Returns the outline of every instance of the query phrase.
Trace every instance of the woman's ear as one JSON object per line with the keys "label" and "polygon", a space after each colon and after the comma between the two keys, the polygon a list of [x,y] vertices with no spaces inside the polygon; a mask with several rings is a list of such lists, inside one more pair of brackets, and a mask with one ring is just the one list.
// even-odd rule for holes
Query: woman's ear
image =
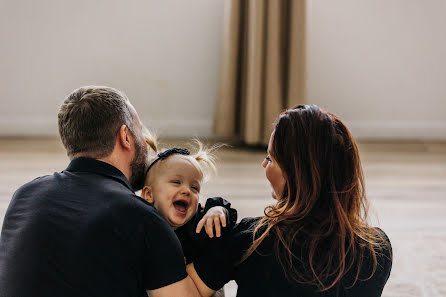
{"label": "woman's ear", "polygon": [[141,194],[142,198],[151,204],[155,203],[154,202],[153,196],[152,194],[152,190],[150,186],[144,186]]}

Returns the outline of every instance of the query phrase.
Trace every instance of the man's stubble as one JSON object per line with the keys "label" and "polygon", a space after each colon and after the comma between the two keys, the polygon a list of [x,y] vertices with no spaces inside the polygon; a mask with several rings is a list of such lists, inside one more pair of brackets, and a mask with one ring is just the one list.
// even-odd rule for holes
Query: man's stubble
{"label": "man's stubble", "polygon": [[130,165],[131,167],[131,172],[130,183],[135,191],[142,189],[145,179],[145,172],[147,156],[148,153],[146,144],[137,137],[134,137],[135,141],[135,155]]}

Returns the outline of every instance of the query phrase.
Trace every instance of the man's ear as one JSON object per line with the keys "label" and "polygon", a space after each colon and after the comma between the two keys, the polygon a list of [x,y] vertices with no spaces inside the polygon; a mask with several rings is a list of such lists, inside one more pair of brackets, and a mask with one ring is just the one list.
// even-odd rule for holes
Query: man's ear
{"label": "man's ear", "polygon": [[127,149],[131,149],[130,134],[129,128],[125,125],[122,125],[119,130],[119,142],[123,148]]}
{"label": "man's ear", "polygon": [[150,186],[144,186],[141,194],[142,198],[151,204],[155,203],[154,202],[153,196],[152,194],[152,190]]}

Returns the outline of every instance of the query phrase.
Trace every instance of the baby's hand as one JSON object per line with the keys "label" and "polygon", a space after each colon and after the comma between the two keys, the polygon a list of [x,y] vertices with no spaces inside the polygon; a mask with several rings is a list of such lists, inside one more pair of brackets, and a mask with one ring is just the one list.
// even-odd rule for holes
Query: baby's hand
{"label": "baby's hand", "polygon": [[221,226],[226,227],[226,212],[224,208],[220,206],[216,206],[211,208],[210,208],[204,216],[199,222],[196,229],[196,233],[200,233],[200,232],[204,225],[207,234],[211,238],[214,236],[213,231],[213,226],[215,226],[216,237],[221,237]]}

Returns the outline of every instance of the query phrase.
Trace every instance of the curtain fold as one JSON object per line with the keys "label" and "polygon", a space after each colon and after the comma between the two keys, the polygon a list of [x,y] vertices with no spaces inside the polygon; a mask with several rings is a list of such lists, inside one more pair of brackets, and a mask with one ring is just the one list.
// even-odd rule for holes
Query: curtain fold
{"label": "curtain fold", "polygon": [[305,0],[230,0],[225,2],[223,45],[220,80],[216,108],[214,129],[217,136],[239,140],[250,145],[267,145],[274,121],[283,109],[299,103],[304,103],[305,98]]}

